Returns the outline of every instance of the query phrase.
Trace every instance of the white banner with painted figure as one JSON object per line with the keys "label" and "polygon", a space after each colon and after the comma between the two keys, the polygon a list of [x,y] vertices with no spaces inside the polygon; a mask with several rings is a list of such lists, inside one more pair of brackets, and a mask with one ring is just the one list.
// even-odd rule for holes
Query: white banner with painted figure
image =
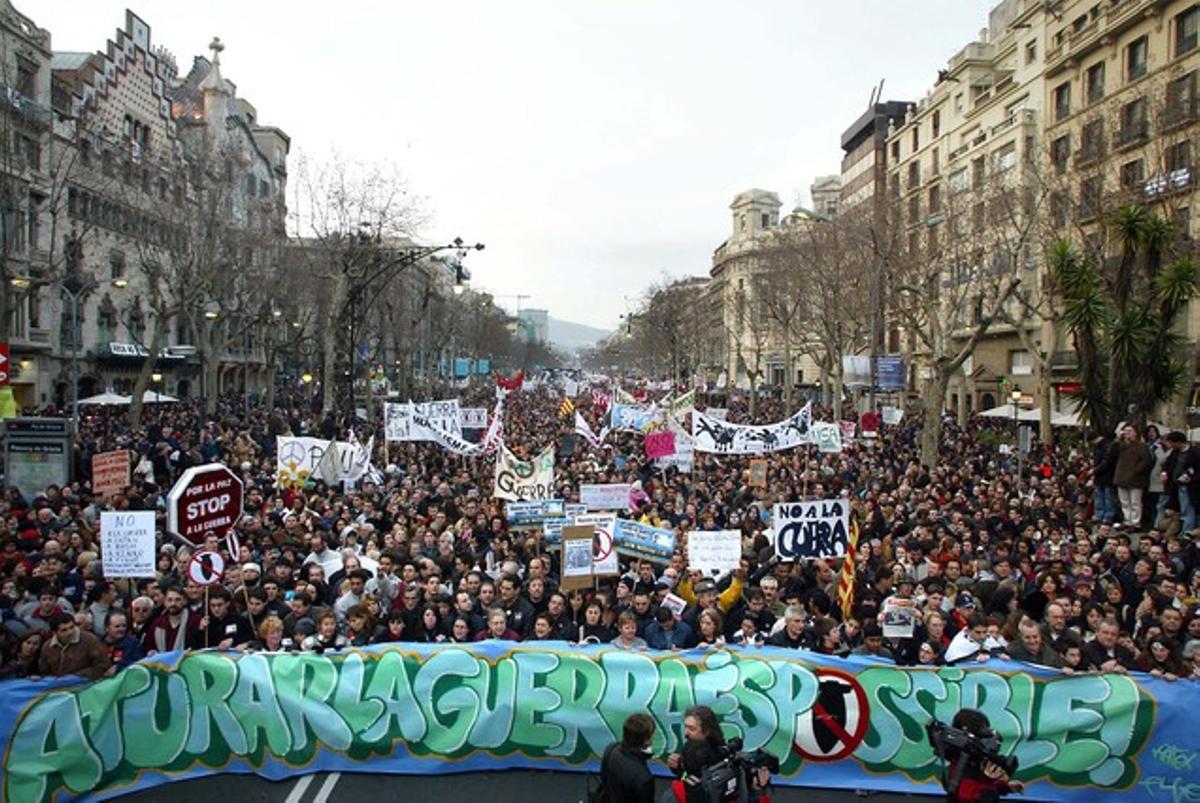
{"label": "white banner with painted figure", "polygon": [[760,426],[733,424],[719,420],[698,411],[692,412],[692,437],[695,451],[725,454],[759,454],[780,451],[811,443],[812,410],[810,401],[805,407],[787,419],[773,424]]}
{"label": "white banner with painted figure", "polygon": [[493,495],[497,498],[512,501],[538,500],[554,498],[554,446],[549,446],[531,461],[523,461],[510,452],[507,447],[501,444],[497,455]]}
{"label": "white banner with painted figure", "polygon": [[816,445],[820,453],[840,453],[843,449],[842,433],[840,424],[835,422],[818,422],[811,423],[812,443]]}

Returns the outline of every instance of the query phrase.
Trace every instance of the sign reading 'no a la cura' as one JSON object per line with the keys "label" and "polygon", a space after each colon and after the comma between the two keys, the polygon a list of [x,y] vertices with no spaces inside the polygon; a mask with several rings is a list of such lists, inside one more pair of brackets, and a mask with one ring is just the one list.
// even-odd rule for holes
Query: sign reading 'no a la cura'
{"label": "sign reading 'no a la cura'", "polygon": [[774,506],[774,541],[776,554],[782,561],[809,559],[845,557],[849,548],[850,528],[848,501],[843,499],[828,499],[815,501],[778,504]]}

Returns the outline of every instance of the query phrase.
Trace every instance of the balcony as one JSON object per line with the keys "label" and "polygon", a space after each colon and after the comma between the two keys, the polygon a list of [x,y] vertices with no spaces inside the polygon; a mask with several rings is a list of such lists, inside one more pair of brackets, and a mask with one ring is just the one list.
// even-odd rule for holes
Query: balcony
{"label": "balcony", "polygon": [[1163,174],[1156,175],[1145,182],[1143,189],[1144,196],[1149,199],[1158,197],[1190,189],[1195,185],[1195,173],[1190,166],[1185,166],[1174,169]]}
{"label": "balcony", "polygon": [[1166,107],[1160,112],[1160,124],[1164,133],[1177,129],[1196,122],[1200,117],[1200,98],[1193,96],[1169,98]]}
{"label": "balcony", "polygon": [[49,127],[52,119],[51,109],[35,102],[12,87],[0,84],[0,102],[8,112],[14,114],[17,119],[38,130],[44,130]]}
{"label": "balcony", "polygon": [[1126,122],[1116,133],[1114,144],[1114,150],[1121,151],[1142,144],[1148,140],[1148,121],[1143,119]]}

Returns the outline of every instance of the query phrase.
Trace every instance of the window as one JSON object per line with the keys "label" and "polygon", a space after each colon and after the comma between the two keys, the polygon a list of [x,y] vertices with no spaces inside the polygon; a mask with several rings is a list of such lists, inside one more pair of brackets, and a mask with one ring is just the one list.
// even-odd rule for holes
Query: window
{"label": "window", "polygon": [[83,167],[90,167],[92,163],[92,146],[91,141],[87,139],[83,139],[80,143],[79,154],[80,161]]}
{"label": "window", "polygon": [[912,149],[914,153],[918,150],[920,146],[919,139],[919,124],[915,124],[912,131]]}
{"label": "window", "polygon": [[100,343],[109,343],[115,340],[117,321],[116,310],[110,299],[106,294],[98,309],[97,322],[97,338]]}
{"label": "window", "polygon": [[1105,92],[1104,87],[1105,67],[1105,63],[1102,61],[1088,68],[1086,75],[1086,99],[1089,104],[1095,103],[1104,97]]}
{"label": "window", "polygon": [[970,180],[967,168],[962,168],[950,174],[948,183],[950,193],[955,194],[964,191],[970,187]]}
{"label": "window", "polygon": [[899,140],[894,140],[891,144],[891,157],[894,162],[898,162],[900,157],[900,144]]}
{"label": "window", "polygon": [[126,269],[126,257],[124,251],[115,249],[110,252],[109,264],[110,262],[110,278],[116,280],[124,277]]}
{"label": "window", "polygon": [[963,93],[956,93],[954,100],[954,104],[956,113],[962,113],[963,109]]}
{"label": "window", "polygon": [[144,313],[141,308],[140,303],[136,303],[130,312],[127,327],[127,329],[132,343],[142,343],[145,331],[145,318]]}
{"label": "window", "polygon": [[[248,174],[246,177],[246,194],[249,199],[253,199],[256,197],[257,185],[257,180],[253,174]],[[767,227],[766,215],[763,215],[763,228]]]}
{"label": "window", "polygon": [[1101,156],[1104,146],[1104,118],[1097,118],[1086,123],[1081,130],[1080,151],[1076,161],[1081,164],[1096,160]]}
{"label": "window", "polygon": [[920,182],[920,167],[919,162],[915,161],[910,162],[908,169],[908,183],[907,188],[910,190],[916,188]]}
{"label": "window", "polygon": [[939,154],[939,149],[935,147],[931,149],[931,175],[936,176],[940,175]]}
{"label": "window", "polygon": [[1166,87],[1165,106],[1162,113],[1162,122],[1165,127],[1171,128],[1191,122],[1197,117],[1197,91],[1196,72],[1192,72],[1180,78],[1169,82]]}
{"label": "window", "polygon": [[1100,216],[1103,189],[1102,176],[1093,176],[1081,181],[1080,204],[1080,221],[1092,220]]}
{"label": "window", "polygon": [[1010,369],[1010,374],[1016,376],[1029,376],[1033,373],[1030,353],[1027,350],[1011,351],[1009,355]]}
{"label": "window", "polygon": [[1191,144],[1190,140],[1183,140],[1167,148],[1165,152],[1164,165],[1167,172],[1169,173],[1180,170],[1189,169],[1192,165],[1190,156]]}
{"label": "window", "polygon": [[993,172],[998,173],[1005,172],[1015,166],[1016,162],[1016,148],[1015,143],[1009,142],[994,152],[993,157]]}
{"label": "window", "polygon": [[1120,129],[1117,136],[1117,143],[1120,146],[1143,140],[1147,135],[1146,112],[1146,100],[1143,96],[1123,106],[1120,111]]}
{"label": "window", "polygon": [[1060,175],[1064,174],[1068,168],[1071,148],[1069,135],[1065,135],[1054,140],[1051,145],[1051,160],[1056,173]]}
{"label": "window", "polygon": [[40,169],[40,146],[37,139],[23,134],[16,134],[15,147],[18,164],[22,164],[27,169],[33,171]]}
{"label": "window", "polygon": [[899,199],[901,192],[900,177],[897,173],[890,176],[889,185],[889,196],[893,199]]}
{"label": "window", "polygon": [[1198,43],[1198,32],[1200,32],[1200,6],[1193,6],[1175,17],[1175,55],[1179,56],[1196,48]]}
{"label": "window", "polygon": [[761,213],[761,228],[765,229],[770,227],[770,217],[768,213]]}
{"label": "window", "polygon": [[1070,115],[1070,91],[1071,87],[1068,81],[1055,88],[1053,96],[1054,100],[1054,116],[1056,121],[1062,120]]}
{"label": "window", "polygon": [[980,189],[984,186],[986,174],[985,161],[983,157],[978,157],[972,161],[972,184],[975,188]]}
{"label": "window", "polygon": [[934,139],[940,136],[940,110],[935,110],[932,115],[932,135]]}
{"label": "window", "polygon": [[1126,81],[1133,81],[1145,75],[1147,70],[1148,44],[1148,37],[1142,36],[1126,47]]}
{"label": "window", "polygon": [[1057,191],[1051,194],[1049,206],[1052,225],[1056,228],[1063,228],[1066,224],[1068,203],[1064,193]]}
{"label": "window", "polygon": [[930,188],[928,196],[928,211],[931,216],[940,213],[940,205],[941,201],[940,190],[940,186],[935,186]]}
{"label": "window", "polygon": [[1135,160],[1122,164],[1120,171],[1120,180],[1122,188],[1127,189],[1135,189],[1140,188],[1144,180],[1144,160],[1139,158]]}
{"label": "window", "polygon": [[1035,40],[1026,44],[1025,49],[1025,64],[1028,65],[1034,63],[1037,59],[1037,41]]}
{"label": "window", "polygon": [[913,224],[919,222],[921,215],[921,207],[920,205],[921,199],[919,194],[914,194],[909,198],[908,205],[908,223]]}
{"label": "window", "polygon": [[16,78],[15,91],[28,98],[34,98],[37,94],[36,88],[38,69],[36,63],[19,55],[16,58]]}

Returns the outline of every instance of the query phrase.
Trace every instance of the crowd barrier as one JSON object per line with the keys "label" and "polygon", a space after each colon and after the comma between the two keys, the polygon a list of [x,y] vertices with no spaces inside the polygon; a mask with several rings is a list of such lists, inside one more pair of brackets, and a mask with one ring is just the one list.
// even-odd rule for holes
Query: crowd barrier
{"label": "crowd barrier", "polygon": [[183,779],[226,773],[253,773],[275,780],[317,770],[409,774],[521,768],[594,773],[600,756],[631,712],[651,712],[658,724],[652,749],[659,758],[680,749],[683,713],[691,704],[707,704],[718,714],[726,735],[743,737],[746,749],[763,748],[781,759],[776,785],[936,793],[942,767],[925,738],[924,724],[932,717],[948,722],[961,707],[983,710],[1021,767],[1016,775],[1038,799],[1200,801],[1200,683],[1121,674],[1066,675],[1021,664],[999,663],[967,668],[902,668],[864,658],[837,659],[777,648],[668,652],[622,652],[609,647],[525,646],[500,642],[465,645],[390,645],[323,654],[245,654],[211,651],[157,655],[96,683],[68,679],[0,683],[3,800],[13,802],[106,797]]}

